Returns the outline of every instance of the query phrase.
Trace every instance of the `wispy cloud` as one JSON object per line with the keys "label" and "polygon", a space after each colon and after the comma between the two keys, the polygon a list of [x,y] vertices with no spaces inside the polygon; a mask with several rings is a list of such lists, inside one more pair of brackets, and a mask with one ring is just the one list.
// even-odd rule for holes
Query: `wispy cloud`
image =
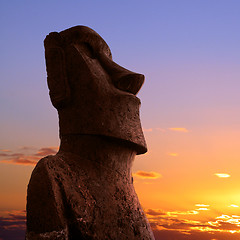
{"label": "wispy cloud", "polygon": [[49,155],[56,154],[57,150],[58,152],[58,147],[47,147],[39,149],[37,153],[34,155],[39,156],[45,156]]}
{"label": "wispy cloud", "polygon": [[199,212],[195,210],[190,210],[186,211],[175,211],[167,212],[166,214],[169,216],[174,217],[178,217],[180,215],[194,215],[199,214]]}
{"label": "wispy cloud", "polygon": [[159,209],[146,209],[145,212],[149,215],[154,216],[158,216],[165,215],[167,214],[163,211]]}
{"label": "wispy cloud", "polygon": [[17,240],[24,239],[25,232],[26,226],[26,216],[25,218],[26,212],[24,211],[7,211],[3,212],[0,212],[0,239],[15,239]]}
{"label": "wispy cloud", "polygon": [[35,151],[37,148],[33,146],[20,146],[18,149],[21,151]]}
{"label": "wispy cloud", "polygon": [[9,158],[1,160],[0,159],[0,163],[10,164],[19,165],[36,165],[36,164],[39,159],[39,157],[33,156],[25,156],[21,157]]}
{"label": "wispy cloud", "polygon": [[214,175],[220,178],[227,178],[231,177],[231,175],[226,173],[215,173]]}
{"label": "wispy cloud", "polygon": [[144,132],[152,132],[154,130],[151,128],[147,128],[149,129],[143,129]]}
{"label": "wispy cloud", "polygon": [[203,204],[195,204],[195,206],[200,207],[209,207],[211,205]]}
{"label": "wispy cloud", "polygon": [[25,155],[22,153],[11,153],[13,154],[5,153],[0,153],[0,157],[21,157]]}
{"label": "wispy cloud", "polygon": [[146,179],[157,179],[162,177],[162,175],[160,173],[154,172],[138,171],[132,175],[135,176],[139,178]]}
{"label": "wispy cloud", "polygon": [[210,210],[209,207],[211,205],[203,204],[195,204],[196,207],[200,207],[195,210],[199,211],[209,211]]}
{"label": "wispy cloud", "polygon": [[200,211],[207,211],[211,209],[204,207],[202,207],[195,210]]}
{"label": "wispy cloud", "polygon": [[166,132],[166,129],[160,128],[143,128],[143,131],[146,132],[151,132],[155,131]]}
{"label": "wispy cloud", "polygon": [[176,153],[168,153],[166,154],[173,157],[176,157],[180,154]]}
{"label": "wispy cloud", "polygon": [[239,206],[234,204],[232,204],[227,207],[239,208]]}
{"label": "wispy cloud", "polygon": [[143,128],[143,131],[146,132],[150,132],[157,131],[165,133],[166,132],[170,130],[170,131],[181,132],[188,132],[190,131],[186,128],[182,127],[175,127],[169,128],[163,129],[165,128],[161,128],[157,127],[159,128]]}
{"label": "wispy cloud", "polygon": [[189,130],[185,128],[181,127],[175,127],[174,128],[170,128],[168,129],[172,131],[183,132],[189,132]]}
{"label": "wispy cloud", "polygon": [[21,152],[12,153],[6,152],[0,152],[0,163],[10,164],[19,165],[32,165],[32,166],[36,165],[36,164],[40,158],[49,155],[56,154],[58,147],[49,147],[41,148],[35,152],[29,153],[29,149],[30,150],[34,148],[23,147],[25,148],[21,148]]}
{"label": "wispy cloud", "polygon": [[12,152],[8,149],[0,149],[0,152]]}
{"label": "wispy cloud", "polygon": [[[161,239],[160,236],[164,239],[206,239],[233,239],[225,236],[231,236],[232,233],[239,234],[235,236],[240,236],[240,216],[234,215],[230,216],[224,215],[219,216],[214,219],[210,219],[203,221],[194,220],[190,220],[189,218],[191,214],[198,214],[199,212],[194,210],[188,211],[165,212],[161,210],[157,209],[146,209],[145,212],[149,220],[155,234]],[[163,238],[163,236],[168,236],[168,238]],[[221,238],[214,237],[216,236],[221,236]],[[188,238],[185,238],[187,233]],[[236,237],[235,239],[240,239]],[[179,236],[176,238],[174,237]]]}

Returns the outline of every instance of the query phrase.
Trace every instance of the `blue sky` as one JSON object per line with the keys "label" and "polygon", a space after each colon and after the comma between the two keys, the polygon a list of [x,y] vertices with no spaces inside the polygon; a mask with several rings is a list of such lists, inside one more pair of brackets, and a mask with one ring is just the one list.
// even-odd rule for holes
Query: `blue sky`
{"label": "blue sky", "polygon": [[[146,74],[146,83],[139,96],[144,96],[143,107],[144,114],[143,121],[145,126],[158,125],[152,120],[168,122],[172,114],[174,119],[176,114],[180,117],[180,121],[186,121],[179,116],[182,109],[188,113],[194,108],[215,107],[220,104],[233,106],[238,103],[239,75],[239,48],[240,34],[238,30],[240,20],[239,13],[240,1],[188,1],[70,1],[66,3],[62,1],[2,1],[0,10],[2,29],[1,40],[1,61],[0,59],[2,84],[1,91],[1,105],[4,123],[9,126],[9,120],[18,119],[18,126],[13,120],[11,130],[20,132],[19,127],[24,131],[18,133],[22,135],[30,128],[34,131],[38,125],[46,126],[48,132],[55,124],[54,111],[49,104],[47,93],[43,40],[50,31],[59,31],[75,25],[86,25],[96,30],[110,45],[115,61],[130,69]],[[46,110],[51,121],[51,126],[45,122]],[[10,136],[5,136],[5,141]],[[158,115],[152,117],[152,113]],[[32,104],[28,103],[30,98]],[[35,121],[36,126],[32,126]]]}

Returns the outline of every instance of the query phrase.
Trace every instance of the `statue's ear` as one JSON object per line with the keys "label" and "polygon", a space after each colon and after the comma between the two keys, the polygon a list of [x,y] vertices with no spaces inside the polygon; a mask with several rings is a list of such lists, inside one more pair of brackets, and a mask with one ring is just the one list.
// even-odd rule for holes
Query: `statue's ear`
{"label": "statue's ear", "polygon": [[58,109],[62,107],[67,104],[70,99],[70,88],[68,82],[66,71],[65,57],[64,50],[64,43],[59,33],[55,32],[52,32],[45,38],[44,42],[47,73],[47,81],[49,89],[49,93],[51,101],[54,107]]}

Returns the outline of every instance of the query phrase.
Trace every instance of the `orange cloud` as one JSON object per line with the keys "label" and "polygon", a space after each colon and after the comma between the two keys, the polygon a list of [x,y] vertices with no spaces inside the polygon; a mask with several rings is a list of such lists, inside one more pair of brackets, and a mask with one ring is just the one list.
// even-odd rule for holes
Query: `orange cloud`
{"label": "orange cloud", "polygon": [[143,129],[144,132],[152,132],[154,130],[151,128],[147,129]]}
{"label": "orange cloud", "polygon": [[154,172],[138,171],[132,175],[143,179],[157,179],[163,176],[159,173],[155,172]]}
{"label": "orange cloud", "polygon": [[214,175],[220,178],[228,178],[232,176],[226,173],[215,173]]}
{"label": "orange cloud", "polygon": [[58,150],[58,147],[44,147],[46,148],[42,148],[38,150],[38,152],[34,155],[39,156],[44,156],[56,154]]}
{"label": "orange cloud", "polygon": [[233,204],[232,204],[227,207],[231,207],[238,208],[240,206]]}
{"label": "orange cloud", "polygon": [[145,213],[152,216],[157,216],[166,215],[166,213],[161,210],[157,209],[158,210],[154,209],[156,210],[152,209],[147,209],[146,208]]}
{"label": "orange cloud", "polygon": [[12,152],[8,149],[1,149],[0,151],[3,152]]}
{"label": "orange cloud", "polygon": [[17,165],[36,165],[39,159],[39,157],[31,156],[25,156],[21,157],[11,158],[0,160],[0,163],[12,164]]}
{"label": "orange cloud", "polygon": [[194,215],[199,214],[199,212],[195,210],[190,210],[188,211],[177,211],[167,212],[166,214],[169,216],[176,217],[180,215]]}
{"label": "orange cloud", "polygon": [[[210,240],[217,239],[240,239],[240,216],[233,215],[231,216],[226,215],[222,215],[213,219],[206,219],[201,221],[193,220],[189,219],[189,215],[196,214],[197,211],[185,211],[167,212],[157,209],[146,209],[145,212],[148,218],[154,232],[156,239],[176,239],[180,240],[187,239],[206,239]],[[236,238],[230,238],[234,232]]]}
{"label": "orange cloud", "polygon": [[4,157],[9,155],[6,153],[0,153],[0,157]]}
{"label": "orange cloud", "polygon": [[[49,155],[56,154],[58,147],[49,147],[41,148],[35,153],[29,154],[29,151],[34,149],[31,147],[23,147],[21,148],[22,152],[13,153],[4,152],[0,152],[0,158],[2,158],[0,161],[0,163],[10,164],[19,165],[36,165],[38,161],[42,157]],[[22,153],[24,152],[25,150],[25,153]],[[27,151],[28,154],[26,154]]]}
{"label": "orange cloud", "polygon": [[190,131],[185,128],[170,128],[168,129],[172,131],[183,132],[188,132]]}
{"label": "orange cloud", "polygon": [[203,204],[195,204],[195,206],[200,207],[209,207],[209,205]]}
{"label": "orange cloud", "polygon": [[22,153],[15,153],[11,154],[5,153],[0,153],[0,157],[21,157],[25,155]]}
{"label": "orange cloud", "polygon": [[37,148],[32,146],[20,146],[18,149],[22,151],[36,151]]}
{"label": "orange cloud", "polygon": [[0,215],[0,239],[24,239],[25,232],[26,228],[26,212],[24,211],[8,211],[2,212],[1,210]]}
{"label": "orange cloud", "polygon": [[180,154],[176,153],[168,153],[167,155],[174,157],[176,157]]}
{"label": "orange cloud", "polygon": [[201,208],[195,209],[198,211],[206,211],[211,210],[205,207],[203,207]]}

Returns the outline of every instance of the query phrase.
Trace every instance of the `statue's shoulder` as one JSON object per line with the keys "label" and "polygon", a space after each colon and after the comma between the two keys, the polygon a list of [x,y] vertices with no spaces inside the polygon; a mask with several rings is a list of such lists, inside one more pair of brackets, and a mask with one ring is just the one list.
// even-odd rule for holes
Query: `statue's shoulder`
{"label": "statue's shoulder", "polygon": [[47,156],[38,161],[31,175],[31,179],[30,180],[29,185],[31,185],[35,182],[36,183],[46,181],[51,181],[54,176],[54,169],[55,167],[58,163],[58,156],[56,155],[49,155],[51,156]]}
{"label": "statue's shoulder", "polygon": [[50,155],[43,158],[39,160],[34,170],[35,171],[50,171],[62,164],[62,158],[60,157],[56,154],[57,155]]}
{"label": "statue's shoulder", "polygon": [[[48,156],[41,159],[37,164],[35,168],[32,173],[30,181],[28,185],[27,206],[27,220],[28,224],[27,235],[26,239],[29,240],[37,239],[41,240],[46,239],[53,240],[58,239],[60,240],[67,239],[65,229],[65,224],[63,219],[61,190],[59,185],[56,171],[54,170],[54,166],[59,164],[59,157],[56,155],[52,156]],[[39,234],[39,226],[41,226],[41,231]]]}
{"label": "statue's shoulder", "polygon": [[48,167],[55,163],[59,158],[60,157],[56,154],[57,155],[49,155],[39,160],[36,166],[36,168],[43,167]]}

